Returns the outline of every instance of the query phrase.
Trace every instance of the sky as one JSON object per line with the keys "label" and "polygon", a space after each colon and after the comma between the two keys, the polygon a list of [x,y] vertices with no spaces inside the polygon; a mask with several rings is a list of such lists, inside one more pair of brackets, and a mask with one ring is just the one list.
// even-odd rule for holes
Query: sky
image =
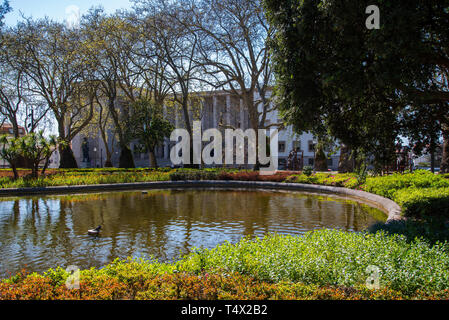
{"label": "sky", "polygon": [[130,9],[132,5],[131,1],[127,0],[9,0],[11,8],[12,6],[13,11],[7,14],[5,18],[5,24],[8,26],[14,26],[21,18],[20,11],[27,17],[40,18],[47,16],[60,22],[67,21],[75,21],[76,17],[85,13],[93,6],[103,6],[108,13],[112,13],[119,9]]}

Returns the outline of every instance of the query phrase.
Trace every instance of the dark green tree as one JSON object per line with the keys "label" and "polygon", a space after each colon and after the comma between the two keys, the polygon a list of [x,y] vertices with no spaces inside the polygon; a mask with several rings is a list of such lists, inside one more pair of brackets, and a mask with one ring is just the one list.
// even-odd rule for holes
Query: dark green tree
{"label": "dark green tree", "polygon": [[13,171],[14,179],[18,179],[19,177],[18,173],[17,168],[18,163],[21,156],[21,151],[19,146],[17,142],[17,138],[12,137],[8,135],[0,135],[0,144],[2,145],[0,149],[0,157],[8,162]]}
{"label": "dark green tree", "polygon": [[132,104],[133,116],[132,114],[133,131],[132,136],[136,139],[145,147],[145,151],[150,153],[150,167],[154,168],[158,168],[157,160],[155,154],[155,149],[159,144],[163,142],[166,137],[169,137],[174,128],[172,124],[164,118],[162,106],[159,105],[153,101],[146,99],[140,99]]}
{"label": "dark green tree", "polygon": [[448,102],[449,98],[447,79],[449,68],[449,0],[380,0],[375,3],[380,8],[380,29],[368,29],[365,22],[369,16],[365,13],[371,2],[362,0],[346,1],[287,0],[283,1],[265,0],[265,7],[268,18],[275,30],[275,35],[271,40],[272,55],[277,81],[276,91],[283,114],[297,131],[309,130],[319,134],[327,131],[355,151],[373,155],[380,164],[388,163],[394,155],[394,145],[401,128],[399,113],[409,106],[435,105]]}
{"label": "dark green tree", "polygon": [[435,106],[427,105],[423,105],[418,108],[415,108],[411,106],[407,107],[402,114],[401,121],[403,135],[408,137],[409,140],[415,154],[420,155],[426,152],[430,153],[431,159],[431,169],[433,173],[435,170],[435,163],[436,159],[435,154],[439,146],[442,133],[442,126],[439,119],[445,119],[445,114],[439,114],[439,111],[446,113],[447,121],[449,121],[449,115],[447,112],[449,106],[437,108]]}
{"label": "dark green tree", "polygon": [[48,167],[50,158],[53,153],[58,147],[58,140],[55,135],[48,138],[44,137],[43,131],[41,131],[37,133],[31,133],[17,139],[15,143],[16,143],[20,150],[21,155],[27,159],[31,166],[33,178],[38,178],[39,173],[38,173],[40,164],[43,164],[42,175],[44,175],[46,170]]}

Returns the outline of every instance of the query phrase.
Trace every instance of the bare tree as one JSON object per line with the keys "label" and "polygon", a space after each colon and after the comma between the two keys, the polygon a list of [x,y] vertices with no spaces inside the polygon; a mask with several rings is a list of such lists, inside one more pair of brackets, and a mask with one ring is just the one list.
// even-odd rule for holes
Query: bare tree
{"label": "bare tree", "polygon": [[71,141],[92,119],[95,88],[91,78],[92,63],[85,57],[84,50],[80,50],[83,41],[78,30],[69,30],[62,24],[52,22],[47,19],[35,21],[28,19],[8,31],[5,38],[8,49],[15,59],[10,61],[16,70],[21,70],[30,83],[28,89],[31,93],[42,97],[50,109],[57,123],[59,138],[66,143],[60,144],[60,168],[66,168],[78,167],[70,146]]}
{"label": "bare tree", "polygon": [[[267,41],[272,34],[272,30],[266,20],[262,8],[262,3],[258,0],[188,0],[178,4],[167,1],[156,1],[160,7],[171,9],[164,12],[171,20],[169,26],[178,25],[181,31],[189,34],[183,38],[182,45],[187,44],[192,51],[182,50],[186,62],[179,64],[185,72],[179,78],[177,84],[183,83],[181,79],[193,80],[197,79],[206,84],[212,89],[223,90],[240,99],[249,115],[250,126],[255,130],[282,126],[282,123],[267,123],[267,115],[277,108],[273,105],[269,94],[273,80]],[[151,8],[153,1],[137,0],[141,8]],[[221,127],[231,127],[230,123],[222,121]],[[169,48],[173,48],[173,44],[169,42]],[[158,23],[166,28],[167,24]],[[188,57],[185,53],[192,53]]]}
{"label": "bare tree", "polygon": [[[267,47],[267,40],[272,33],[271,29],[266,20],[263,12],[261,2],[257,0],[205,0],[199,1],[191,0],[190,7],[184,6],[191,16],[190,23],[186,25],[191,31],[199,35],[200,62],[203,68],[203,72],[208,76],[207,81],[213,88],[222,89],[240,98],[249,114],[251,127],[255,130],[281,125],[276,123],[266,124],[267,114],[275,109],[272,105],[268,93],[272,84],[272,71],[270,67],[269,51]],[[259,98],[256,101],[256,93]]]}

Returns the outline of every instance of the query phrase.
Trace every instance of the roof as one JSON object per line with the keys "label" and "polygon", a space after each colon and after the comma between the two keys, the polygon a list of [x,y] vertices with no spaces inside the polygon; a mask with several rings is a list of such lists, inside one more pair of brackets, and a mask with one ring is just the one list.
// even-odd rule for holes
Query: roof
{"label": "roof", "polygon": [[[0,127],[0,134],[13,134],[13,128],[12,124],[6,123],[5,123],[1,126]],[[20,136],[21,135],[25,135],[26,131],[24,127],[20,126],[18,126]]]}

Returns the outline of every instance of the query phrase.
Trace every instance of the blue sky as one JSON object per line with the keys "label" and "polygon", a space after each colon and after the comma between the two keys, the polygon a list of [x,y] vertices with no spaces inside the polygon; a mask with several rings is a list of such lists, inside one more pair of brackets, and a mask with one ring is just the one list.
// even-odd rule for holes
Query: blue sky
{"label": "blue sky", "polygon": [[114,12],[118,9],[126,8],[127,9],[131,8],[132,4],[129,0],[9,0],[11,8],[12,7],[13,11],[7,14],[5,18],[5,23],[9,26],[14,26],[19,19],[20,21],[20,11],[27,17],[31,16],[34,18],[42,18],[46,16],[62,22],[68,18],[68,14],[66,13],[66,9],[71,6],[77,6],[82,16],[90,7],[95,6],[102,5],[107,12]]}

